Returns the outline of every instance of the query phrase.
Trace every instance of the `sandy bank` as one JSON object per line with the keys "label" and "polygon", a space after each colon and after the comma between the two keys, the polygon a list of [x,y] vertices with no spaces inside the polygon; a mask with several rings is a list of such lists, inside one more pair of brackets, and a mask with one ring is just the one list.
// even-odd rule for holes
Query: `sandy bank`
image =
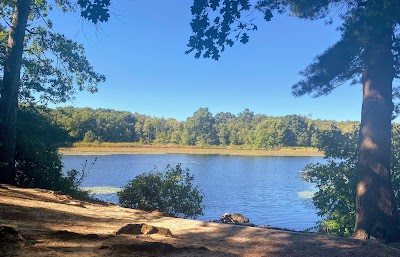
{"label": "sandy bank", "polygon": [[[265,229],[203,222],[168,217],[137,210],[128,209],[105,203],[92,203],[76,200],[64,195],[45,190],[35,189],[24,189],[1,185],[0,190],[0,225],[14,227],[25,240],[14,244],[0,241],[0,256],[64,256],[244,256],[354,256],[369,256],[396,257],[400,256],[400,250],[394,245],[388,246],[372,241],[363,241]],[[116,235],[117,231],[125,225],[130,224],[146,224],[163,228],[169,229],[172,235],[162,234],[142,234],[128,235],[124,234]]]}
{"label": "sandy bank", "polygon": [[313,148],[284,148],[269,150],[249,150],[241,149],[219,148],[204,148],[188,147],[154,146],[150,145],[138,146],[119,146],[119,144],[114,145],[110,144],[105,144],[101,146],[88,146],[70,147],[60,148],[60,153],[64,155],[101,155],[124,154],[184,154],[215,155],[251,156],[295,156],[323,156],[323,152]]}

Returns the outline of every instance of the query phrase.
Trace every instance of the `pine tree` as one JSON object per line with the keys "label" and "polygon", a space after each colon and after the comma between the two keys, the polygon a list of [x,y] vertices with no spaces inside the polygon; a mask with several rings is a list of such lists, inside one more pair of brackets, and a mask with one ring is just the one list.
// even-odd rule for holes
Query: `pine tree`
{"label": "pine tree", "polygon": [[256,30],[257,26],[251,21],[243,21],[243,13],[254,8],[259,10],[263,13],[265,20],[270,21],[274,15],[285,13],[303,19],[328,19],[332,12],[338,13],[342,23],[339,28],[341,32],[341,39],[316,58],[302,73],[304,79],[293,85],[293,95],[298,96],[309,94],[316,97],[327,95],[337,87],[349,81],[355,84],[359,83],[363,85],[363,97],[359,143],[359,157],[356,192],[356,212],[355,237],[363,239],[375,238],[391,242],[400,240],[400,231],[396,204],[391,183],[390,165],[391,147],[391,121],[394,108],[393,99],[393,79],[400,77],[400,64],[399,60],[400,46],[400,2],[396,0],[353,0],[349,1],[331,0],[261,0],[253,7],[249,0],[195,0],[191,9],[193,18],[191,24],[194,34],[190,37],[188,54],[194,50],[196,58],[203,57],[218,60],[225,47],[234,45],[236,39],[245,44],[249,39],[248,31]]}

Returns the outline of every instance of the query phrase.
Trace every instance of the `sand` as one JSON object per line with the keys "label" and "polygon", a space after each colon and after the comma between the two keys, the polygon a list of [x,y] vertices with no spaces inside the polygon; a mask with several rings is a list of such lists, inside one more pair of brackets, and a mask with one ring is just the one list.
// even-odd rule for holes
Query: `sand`
{"label": "sand", "polygon": [[[338,256],[349,256],[362,257],[369,256],[396,257],[400,256],[400,244],[385,245],[375,241],[362,241],[349,238],[340,238],[303,233],[207,222],[167,217],[161,213],[150,213],[138,210],[124,208],[108,203],[80,201],[65,195],[46,190],[36,189],[24,189],[0,184],[0,224],[5,232],[0,234],[0,256],[139,256],[262,256],[325,256],[329,257]],[[135,229],[129,234],[115,233],[127,224],[134,224]],[[15,235],[7,234],[5,228],[9,228],[19,233]]]}

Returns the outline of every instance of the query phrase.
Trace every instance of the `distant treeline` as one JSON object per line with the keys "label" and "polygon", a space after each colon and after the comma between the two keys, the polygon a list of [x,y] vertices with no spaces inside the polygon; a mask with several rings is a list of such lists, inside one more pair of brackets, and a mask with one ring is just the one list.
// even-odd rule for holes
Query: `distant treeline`
{"label": "distant treeline", "polygon": [[220,112],[214,115],[206,108],[200,108],[190,117],[183,121],[179,121],[173,118],[165,118],[151,117],[146,115],[124,111],[118,111],[107,109],[100,109],[65,107],[59,107],[48,111],[54,122],[68,132],[69,137],[67,141],[74,142],[136,142],[150,144],[172,144],[189,145],[242,146],[252,148],[267,148],[289,146],[309,147],[318,145],[318,135],[323,132],[337,127],[343,132],[351,132],[358,122],[351,121],[342,122],[322,120],[315,120],[299,115],[289,115],[281,117],[275,117],[262,114],[255,114],[248,109],[235,115],[229,112]]}

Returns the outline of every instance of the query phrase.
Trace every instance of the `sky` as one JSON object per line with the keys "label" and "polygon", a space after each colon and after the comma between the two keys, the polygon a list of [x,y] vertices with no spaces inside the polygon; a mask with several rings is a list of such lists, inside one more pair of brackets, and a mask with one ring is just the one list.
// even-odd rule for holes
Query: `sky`
{"label": "sky", "polygon": [[62,104],[78,107],[105,108],[135,112],[156,117],[173,118],[184,120],[201,107],[208,107],[211,113],[226,112],[237,114],[247,108],[254,112],[274,116],[280,116],[292,114],[305,115],[313,118],[343,121],[349,120],[360,121],[362,90],[361,85],[352,86],[343,85],[327,96],[316,98],[305,96],[296,98],[291,93],[291,86],[302,78],[299,74],[314,58],[336,42],[341,37],[335,26],[324,25],[324,21],[306,21],[284,15],[276,15],[271,22],[265,22],[260,14],[255,16],[259,31],[250,32],[250,41],[246,44],[237,43],[223,53],[219,61],[208,59],[195,59],[194,54],[186,55],[187,45],[191,32],[190,0],[155,0],[151,1],[135,0],[113,0],[111,8],[111,16],[109,21],[95,26],[82,20],[78,14],[69,14],[53,13],[54,31],[60,32],[84,45],[88,59],[97,71],[107,76],[106,82],[99,85],[99,93],[77,92],[75,101]]}

